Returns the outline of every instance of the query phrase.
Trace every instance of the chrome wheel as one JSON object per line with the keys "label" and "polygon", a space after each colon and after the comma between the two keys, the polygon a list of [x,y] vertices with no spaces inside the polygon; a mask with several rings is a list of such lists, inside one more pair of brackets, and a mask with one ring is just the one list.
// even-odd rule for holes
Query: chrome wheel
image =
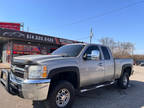
{"label": "chrome wheel", "polygon": [[68,90],[64,88],[64,89],[59,90],[56,97],[56,103],[58,107],[64,107],[69,103],[70,99],[70,94],[69,90]]}

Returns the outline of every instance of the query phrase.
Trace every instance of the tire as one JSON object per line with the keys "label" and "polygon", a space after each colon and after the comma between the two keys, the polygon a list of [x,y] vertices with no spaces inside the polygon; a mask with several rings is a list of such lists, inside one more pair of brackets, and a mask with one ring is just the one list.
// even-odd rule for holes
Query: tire
{"label": "tire", "polygon": [[127,89],[129,84],[129,74],[126,72],[125,71],[118,81],[118,83],[119,87],[123,89]]}
{"label": "tire", "polygon": [[75,91],[73,86],[70,82],[66,81],[62,81],[58,82],[54,87],[52,87],[49,93],[48,100],[47,98],[47,103],[45,103],[51,107],[49,108],[71,108],[74,98],[75,95]]}

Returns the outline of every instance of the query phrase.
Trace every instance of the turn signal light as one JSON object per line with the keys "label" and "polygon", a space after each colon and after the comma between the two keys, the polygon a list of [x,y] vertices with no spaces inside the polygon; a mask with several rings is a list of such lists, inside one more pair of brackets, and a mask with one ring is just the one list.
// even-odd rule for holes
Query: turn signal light
{"label": "turn signal light", "polygon": [[43,71],[47,71],[47,66],[44,66],[43,69]]}
{"label": "turn signal light", "polygon": [[47,77],[47,66],[44,66],[43,69],[42,77],[45,78]]}

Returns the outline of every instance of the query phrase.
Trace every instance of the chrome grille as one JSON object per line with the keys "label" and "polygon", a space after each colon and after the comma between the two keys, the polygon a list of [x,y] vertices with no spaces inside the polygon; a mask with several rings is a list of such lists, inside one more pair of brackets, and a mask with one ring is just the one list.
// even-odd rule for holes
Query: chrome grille
{"label": "chrome grille", "polygon": [[24,73],[26,72],[25,65],[12,65],[11,70],[14,75],[21,78],[24,78]]}

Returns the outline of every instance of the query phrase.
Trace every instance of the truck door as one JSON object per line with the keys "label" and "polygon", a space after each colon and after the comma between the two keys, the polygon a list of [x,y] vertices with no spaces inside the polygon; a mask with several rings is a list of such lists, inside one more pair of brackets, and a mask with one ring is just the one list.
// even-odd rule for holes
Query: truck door
{"label": "truck door", "polygon": [[[81,73],[80,71],[81,76],[80,74],[81,78],[81,86],[91,85],[92,84],[96,84],[103,81],[104,79],[104,62],[101,58],[101,54],[100,50],[98,46],[89,46],[83,55],[83,60],[82,60],[80,68],[82,69],[80,69]],[[92,57],[93,53],[94,52],[99,53],[99,55],[96,59],[93,55]]]}
{"label": "truck door", "polygon": [[105,68],[104,66],[105,70],[105,71],[104,74],[105,72],[104,80],[107,81],[112,81],[114,76],[114,62],[111,52],[107,47],[101,46],[101,49],[103,53],[104,59]]}

